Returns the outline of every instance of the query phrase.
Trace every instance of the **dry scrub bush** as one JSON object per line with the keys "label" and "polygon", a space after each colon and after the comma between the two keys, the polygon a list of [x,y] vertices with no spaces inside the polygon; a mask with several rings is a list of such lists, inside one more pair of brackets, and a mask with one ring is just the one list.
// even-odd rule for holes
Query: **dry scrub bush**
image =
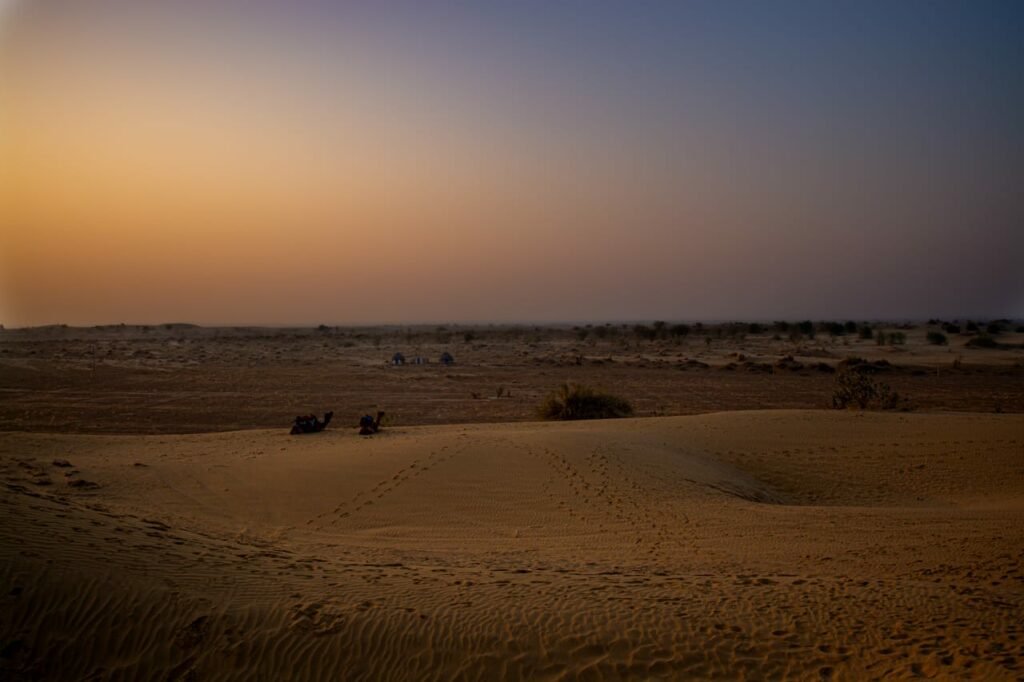
{"label": "dry scrub bush", "polygon": [[539,417],[549,420],[571,420],[627,417],[633,414],[633,406],[624,399],[582,385],[566,383],[546,397],[539,409]]}
{"label": "dry scrub bush", "polygon": [[898,406],[900,399],[899,395],[886,384],[873,380],[867,373],[860,371],[855,367],[845,367],[840,370],[836,376],[834,392],[832,398],[832,407],[836,409],[846,409],[851,406],[864,410],[872,407],[885,410],[894,409]]}

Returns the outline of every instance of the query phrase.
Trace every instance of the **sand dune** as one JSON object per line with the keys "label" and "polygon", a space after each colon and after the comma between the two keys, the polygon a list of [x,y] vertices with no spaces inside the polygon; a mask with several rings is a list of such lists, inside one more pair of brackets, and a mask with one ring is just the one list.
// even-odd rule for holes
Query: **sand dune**
{"label": "sand dune", "polygon": [[409,427],[362,439],[343,429],[301,438],[270,430],[175,436],[96,436],[0,433],[2,596],[0,669],[9,679],[372,679],[864,678],[911,677],[1021,679],[1024,627],[1019,618],[1024,600],[1024,419],[1019,415],[939,415],[774,411],[583,423]]}

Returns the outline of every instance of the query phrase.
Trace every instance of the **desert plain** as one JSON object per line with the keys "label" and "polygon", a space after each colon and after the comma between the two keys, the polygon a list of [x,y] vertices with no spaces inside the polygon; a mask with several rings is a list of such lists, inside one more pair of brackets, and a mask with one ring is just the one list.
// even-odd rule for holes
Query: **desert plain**
{"label": "desert plain", "polygon": [[[206,328],[182,325],[0,330],[0,669],[5,679],[185,680],[428,679],[1024,679],[1024,334],[1011,324],[986,345],[971,342],[984,334],[951,334],[939,345],[927,339],[942,328],[924,323],[875,326],[872,336],[818,329],[812,338],[770,325],[712,325],[654,334],[630,325],[321,328]],[[538,421],[537,408],[547,394],[565,382],[599,387],[631,401],[635,417],[596,421]],[[900,396],[888,409],[831,409],[836,377],[856,366]],[[336,417],[322,434],[288,435],[294,415],[331,410]],[[353,428],[361,414],[385,410],[384,431],[364,438]],[[396,352],[427,364],[393,364]],[[898,343],[877,342],[878,332],[900,335]]]}

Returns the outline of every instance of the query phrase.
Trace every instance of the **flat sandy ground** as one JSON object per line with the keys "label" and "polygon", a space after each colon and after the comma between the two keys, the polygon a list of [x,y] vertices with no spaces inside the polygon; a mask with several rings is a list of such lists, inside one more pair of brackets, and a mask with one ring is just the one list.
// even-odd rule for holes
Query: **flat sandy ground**
{"label": "flat sandy ground", "polygon": [[0,434],[2,586],[0,671],[8,679],[723,679],[1021,678],[1024,673],[1024,416],[1005,414],[909,414],[785,410],[575,423],[396,427],[368,439],[340,430],[294,438],[277,429],[190,435]]}
{"label": "flat sandy ground", "polygon": [[[569,328],[198,329],[190,327],[4,330],[0,340],[0,680],[698,679],[1024,679],[1024,333],[1000,334],[1001,349],[972,349],[965,334],[933,347],[918,324],[898,346],[820,334],[814,339],[720,333],[640,342],[625,328],[601,338]],[[537,424],[536,408],[546,393],[566,380],[604,387],[634,402],[639,419]],[[898,412],[827,411],[838,368],[850,357],[872,362],[873,376],[908,397]],[[294,414],[335,410],[333,427],[310,437],[286,435]],[[350,428],[360,414],[379,408],[389,412],[386,431],[366,439]],[[396,351],[428,357],[430,365],[389,366]],[[450,368],[436,362],[445,349],[457,358]]]}
{"label": "flat sandy ground", "polygon": [[[1024,412],[1024,333],[1010,332],[997,336],[1006,349],[968,348],[974,335],[950,335],[948,345],[928,345],[925,335],[937,326],[879,327],[886,332],[906,334],[906,344],[884,345],[852,335],[832,337],[825,333],[794,341],[771,332],[733,335],[719,328],[681,338],[638,340],[627,325],[597,339],[595,330],[549,327],[438,327],[329,329],[202,328],[175,326],[159,327],[48,328],[0,331],[0,431],[103,433],[183,433],[287,427],[295,415],[334,410],[341,426],[354,425],[359,415],[383,408],[391,425],[486,423],[534,420],[543,396],[565,381],[606,388],[632,401],[639,416],[663,416],[774,408],[820,409],[829,407],[836,377],[832,372],[844,359],[858,357],[879,365],[877,378],[908,398],[910,408],[921,411]],[[387,363],[396,352],[425,358],[430,364],[395,367]],[[456,364],[446,367],[437,362],[442,352],[451,352]]]}

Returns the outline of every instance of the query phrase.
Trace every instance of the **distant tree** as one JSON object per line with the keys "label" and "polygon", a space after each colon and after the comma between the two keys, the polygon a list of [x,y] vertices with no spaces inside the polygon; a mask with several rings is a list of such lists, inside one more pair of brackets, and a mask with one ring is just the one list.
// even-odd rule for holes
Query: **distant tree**
{"label": "distant tree", "polygon": [[690,334],[691,329],[689,325],[685,324],[676,324],[671,326],[669,330],[670,334],[677,337],[684,337]]}
{"label": "distant tree", "polygon": [[636,324],[633,328],[634,335],[639,339],[646,340],[653,340],[656,336],[656,331],[650,327],[642,324]]}
{"label": "distant tree", "polygon": [[857,324],[853,321],[847,321],[844,325],[845,333],[852,334],[857,332]]}
{"label": "distant tree", "polygon": [[947,339],[946,335],[940,332],[934,331],[928,331],[926,337],[928,342],[933,345],[947,345]]}

